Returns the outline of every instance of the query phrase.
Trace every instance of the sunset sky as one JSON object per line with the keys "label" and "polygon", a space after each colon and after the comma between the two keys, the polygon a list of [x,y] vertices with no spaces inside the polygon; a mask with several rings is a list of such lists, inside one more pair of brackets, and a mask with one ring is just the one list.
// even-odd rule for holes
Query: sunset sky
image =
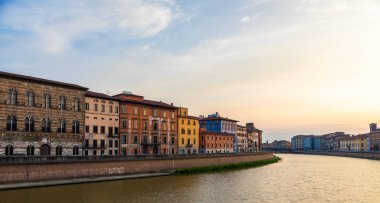
{"label": "sunset sky", "polygon": [[65,0],[49,1],[14,1],[0,0],[0,70],[79,84],[99,92],[115,94],[127,89],[148,99],[160,100],[189,108],[192,115],[207,115],[217,111],[223,116],[236,119],[242,123],[251,122],[264,131],[264,140],[287,139],[296,134],[320,134],[339,131],[355,134],[369,132],[368,123],[380,121],[380,0],[245,0],[237,1],[205,0],[177,1],[165,0],[155,1],[131,0],[121,1],[107,0],[69,1]]}

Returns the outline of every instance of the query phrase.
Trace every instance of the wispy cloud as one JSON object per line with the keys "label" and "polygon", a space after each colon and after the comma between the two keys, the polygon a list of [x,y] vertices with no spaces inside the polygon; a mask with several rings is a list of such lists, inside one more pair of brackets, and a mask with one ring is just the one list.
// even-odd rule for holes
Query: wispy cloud
{"label": "wispy cloud", "polygon": [[99,35],[100,37],[113,38],[143,38],[153,36],[165,29],[175,18],[179,16],[179,11],[175,3],[170,1],[157,1],[129,0],[121,1],[115,0],[103,1],[99,0],[91,1],[59,1],[41,2],[37,4],[34,2],[29,2],[20,5],[16,3],[8,5],[8,8],[3,10],[5,18],[0,19],[1,25],[11,30],[18,32],[26,32],[29,40],[24,43],[33,44],[35,48],[40,48],[48,52],[57,53],[67,50],[72,46],[74,42],[87,39]]}

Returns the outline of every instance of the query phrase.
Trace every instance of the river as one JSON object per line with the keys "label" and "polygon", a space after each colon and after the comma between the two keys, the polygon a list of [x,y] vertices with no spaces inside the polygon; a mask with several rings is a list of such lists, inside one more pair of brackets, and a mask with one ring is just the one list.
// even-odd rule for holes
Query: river
{"label": "river", "polygon": [[68,203],[85,202],[212,202],[343,202],[380,202],[380,161],[341,157],[306,155],[280,154],[281,162],[262,167],[228,172],[193,175],[168,176],[151,178],[82,184],[13,190],[0,191],[0,202],[64,202]]}

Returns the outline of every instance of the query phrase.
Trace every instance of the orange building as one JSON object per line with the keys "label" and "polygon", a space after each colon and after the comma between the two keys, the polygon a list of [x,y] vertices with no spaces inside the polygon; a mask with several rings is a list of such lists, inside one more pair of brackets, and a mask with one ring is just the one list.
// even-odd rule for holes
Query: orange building
{"label": "orange building", "polygon": [[136,95],[129,92],[124,92],[114,96],[114,97],[119,99],[120,105],[120,131],[121,135],[120,139],[121,145],[121,155],[137,155],[160,154],[177,154],[177,145],[178,139],[177,128],[177,107],[173,106],[173,104],[169,104],[159,101],[146,100],[143,96]]}
{"label": "orange building", "polygon": [[205,128],[201,128],[200,131],[199,139],[200,143],[200,150],[199,148],[200,153],[208,154],[219,153],[234,153],[234,134],[225,133],[213,132],[207,132]]}

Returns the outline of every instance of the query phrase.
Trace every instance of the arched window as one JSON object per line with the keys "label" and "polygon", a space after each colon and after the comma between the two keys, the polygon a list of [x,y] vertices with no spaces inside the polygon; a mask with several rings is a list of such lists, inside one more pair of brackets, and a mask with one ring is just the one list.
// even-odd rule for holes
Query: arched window
{"label": "arched window", "polygon": [[185,134],[186,133],[184,128],[182,128],[181,131],[182,134]]}
{"label": "arched window", "polygon": [[65,110],[66,108],[66,98],[64,96],[60,96],[59,99],[59,109]]}
{"label": "arched window", "polygon": [[27,99],[26,97],[26,106],[33,107],[35,106],[35,95],[32,91],[28,91],[26,95]]}
{"label": "arched window", "polygon": [[78,134],[79,132],[79,122],[76,120],[75,119],[72,123],[72,133],[74,134]]}
{"label": "arched window", "polygon": [[33,132],[34,130],[34,121],[33,117],[31,117],[29,116],[25,118],[25,131],[29,132]]}
{"label": "arched window", "polygon": [[189,134],[191,134],[191,130],[189,129],[187,129],[187,134],[191,135]]}
{"label": "arched window", "polygon": [[57,156],[61,156],[62,154],[62,146],[58,145],[56,148],[56,154]]}
{"label": "arched window", "polygon": [[58,125],[58,133],[65,133],[66,131],[66,124],[65,120],[61,119],[60,118]]}
{"label": "arched window", "polygon": [[44,118],[42,121],[42,131],[46,133],[50,133],[51,131],[51,122],[49,118]]}
{"label": "arched window", "polygon": [[16,131],[17,127],[17,120],[15,116],[8,116],[7,119],[6,127],[7,131]]}
{"label": "arched window", "polygon": [[74,101],[74,111],[78,112],[80,109],[80,102],[78,98],[75,98]]}
{"label": "arched window", "polygon": [[44,107],[47,108],[51,108],[51,96],[49,94],[45,94],[44,97]]}
{"label": "arched window", "polygon": [[30,145],[27,147],[27,155],[31,156],[35,155],[34,154],[35,149],[34,146]]}
{"label": "arched window", "polygon": [[79,147],[78,146],[74,146],[73,149],[73,155],[79,155]]}
{"label": "arched window", "polygon": [[14,151],[14,149],[12,145],[7,145],[5,148],[5,155],[8,156],[12,156]]}
{"label": "arched window", "polygon": [[45,156],[50,155],[50,146],[47,144],[43,144],[42,146],[41,144],[40,150],[40,154],[41,156]]}
{"label": "arched window", "polygon": [[14,89],[10,89],[8,94],[9,100],[9,104],[13,105],[17,105],[18,101],[17,103],[18,100],[17,99],[18,95],[16,90]]}

